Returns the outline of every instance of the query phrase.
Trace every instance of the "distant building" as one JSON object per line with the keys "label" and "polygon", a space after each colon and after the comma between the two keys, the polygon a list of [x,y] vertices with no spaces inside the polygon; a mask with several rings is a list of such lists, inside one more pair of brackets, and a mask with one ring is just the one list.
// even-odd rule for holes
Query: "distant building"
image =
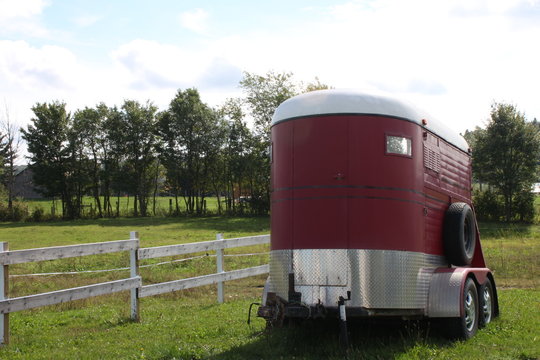
{"label": "distant building", "polygon": [[14,182],[13,193],[14,197],[21,197],[27,199],[40,199],[44,197],[40,193],[36,191],[33,181],[33,172],[28,166],[24,165],[20,165],[15,167],[15,177]]}
{"label": "distant building", "polygon": [[540,183],[536,183],[532,185],[534,186],[533,187],[532,192],[537,195],[540,195]]}

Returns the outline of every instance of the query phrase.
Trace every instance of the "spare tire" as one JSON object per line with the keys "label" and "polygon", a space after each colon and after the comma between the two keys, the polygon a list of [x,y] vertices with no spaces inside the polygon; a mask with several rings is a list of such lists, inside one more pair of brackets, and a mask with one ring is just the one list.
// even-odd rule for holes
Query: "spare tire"
{"label": "spare tire", "polygon": [[457,202],[450,205],[445,214],[443,230],[443,242],[445,255],[450,263],[457,266],[466,266],[471,264],[474,253],[476,242],[476,232],[474,214],[469,204]]}

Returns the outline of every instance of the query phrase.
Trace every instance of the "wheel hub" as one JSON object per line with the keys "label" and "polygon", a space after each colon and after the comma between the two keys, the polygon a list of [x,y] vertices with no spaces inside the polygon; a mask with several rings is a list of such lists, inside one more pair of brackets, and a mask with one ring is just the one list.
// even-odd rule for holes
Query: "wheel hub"
{"label": "wheel hub", "polygon": [[474,328],[476,316],[476,309],[474,301],[474,298],[471,292],[472,291],[468,291],[465,300],[465,324],[468,331],[470,331]]}
{"label": "wheel hub", "polygon": [[488,288],[486,287],[483,292],[482,297],[483,295],[483,307],[482,311],[483,313],[484,323],[488,324],[491,320],[492,314],[492,301],[490,292]]}

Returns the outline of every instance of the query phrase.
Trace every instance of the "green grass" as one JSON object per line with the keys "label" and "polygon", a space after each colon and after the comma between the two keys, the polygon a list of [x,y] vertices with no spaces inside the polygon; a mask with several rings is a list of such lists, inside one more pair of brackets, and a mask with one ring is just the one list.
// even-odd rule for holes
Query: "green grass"
{"label": "green grass", "polygon": [[[264,321],[255,318],[251,326],[246,325],[248,307],[251,302],[259,301],[265,276],[261,276],[226,283],[225,288],[226,304],[216,304],[216,286],[209,286],[141,299],[141,323],[129,321],[129,296],[127,292],[34,309],[10,314],[11,328],[11,344],[0,350],[0,359],[294,359],[343,359],[345,354],[338,348],[338,324],[333,322],[313,324],[307,323],[298,328],[287,328],[264,332]],[[538,282],[540,250],[540,226],[509,226],[497,224],[480,224],[483,248],[488,266],[494,270],[499,292],[501,316],[469,341],[450,341],[443,337],[437,325],[424,322],[358,323],[350,327],[352,344],[349,359],[540,359],[540,286]],[[212,240],[219,231],[227,238],[269,233],[269,218],[211,218],[130,218],[41,223],[0,223],[0,239],[9,242],[11,249],[17,249],[127,239],[131,230],[139,231],[143,247],[208,240]],[[29,294],[126,277],[127,271],[103,274],[69,275],[11,279],[10,296]],[[111,254],[82,258],[9,266],[12,274],[54,271],[67,271],[128,266],[127,254]],[[208,256],[199,259],[142,269],[144,284],[181,278],[215,271],[215,258]],[[257,265],[268,261],[267,254],[251,257],[226,257],[225,270]],[[267,251],[267,246],[226,250],[227,254]]]}
{"label": "green grass", "polygon": [[[46,216],[54,212],[57,216],[61,215],[62,210],[60,200],[55,201],[48,199],[25,199],[21,201],[27,205],[30,215],[36,208],[41,208]],[[155,215],[162,216],[168,215],[176,210],[176,202],[174,197],[160,196],[155,198]],[[133,215],[133,197],[123,196],[119,198],[115,197],[111,198],[113,214],[116,214],[116,210],[117,202],[119,202],[119,211],[121,216],[129,216]],[[90,216],[92,213],[97,214],[97,206],[94,198],[86,195],[83,199],[83,215]],[[209,197],[205,199],[208,212],[216,213],[218,209],[218,202],[216,197]],[[154,200],[151,196],[148,201],[148,211],[149,215],[154,215]],[[178,198],[180,211],[185,213],[186,209],[183,197]],[[224,198],[221,197],[222,205],[224,207]],[[103,204],[103,196],[100,203]]]}
{"label": "green grass", "polygon": [[[12,316],[12,343],[0,351],[0,358],[5,359],[244,359],[342,359],[344,354],[338,347],[337,322],[328,322],[320,327],[308,322],[299,328],[287,328],[264,332],[264,322],[256,318],[250,327],[246,323],[248,305],[260,290],[257,286],[242,284],[243,293],[247,287],[252,296],[229,301],[222,305],[215,304],[209,288],[205,289],[208,296],[198,293],[189,293],[177,296],[146,298],[141,300],[141,323],[127,321],[127,295],[122,301],[111,299],[105,304],[73,308],[42,309],[17,313]],[[501,316],[469,341],[450,341],[441,336],[435,327],[424,323],[381,323],[361,322],[350,327],[351,339],[349,359],[537,359],[540,355],[538,330],[540,323],[538,312],[539,290],[500,290]]]}
{"label": "green grass", "polygon": [[204,217],[200,218],[148,217],[146,218],[128,218],[63,221],[36,223],[0,223],[0,237],[2,241],[8,241],[12,250],[39,247],[79,244],[79,243],[96,242],[129,239],[129,231],[138,231],[141,239],[141,247],[145,247],[210,240],[214,240],[217,233],[223,233],[225,238],[230,238],[255,234],[269,233],[269,219],[265,217]]}
{"label": "green grass", "polygon": [[536,288],[540,288],[540,226],[536,225],[522,225],[481,223],[479,226],[481,234],[481,243],[487,266],[493,270],[497,284],[503,287]]}

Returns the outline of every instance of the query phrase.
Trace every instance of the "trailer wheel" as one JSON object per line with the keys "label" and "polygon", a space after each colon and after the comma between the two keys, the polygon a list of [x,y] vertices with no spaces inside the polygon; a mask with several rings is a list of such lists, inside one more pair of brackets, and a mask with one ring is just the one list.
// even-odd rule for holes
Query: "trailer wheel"
{"label": "trailer wheel", "polygon": [[445,254],[450,263],[457,266],[465,266],[470,265],[474,254],[476,238],[476,232],[474,216],[472,209],[467,203],[452,203],[445,214],[443,230],[443,242]]}
{"label": "trailer wheel", "polygon": [[495,300],[494,295],[492,281],[488,278],[485,284],[480,286],[479,293],[479,308],[480,312],[479,317],[479,327],[481,328],[485,326],[490,323],[493,318],[495,314]]}
{"label": "trailer wheel", "polygon": [[463,308],[463,314],[458,318],[454,318],[450,319],[451,325],[449,328],[451,337],[467,340],[475,335],[478,329],[479,309],[478,295],[476,286],[474,282],[471,278],[468,278],[465,283],[462,294],[461,300]]}

